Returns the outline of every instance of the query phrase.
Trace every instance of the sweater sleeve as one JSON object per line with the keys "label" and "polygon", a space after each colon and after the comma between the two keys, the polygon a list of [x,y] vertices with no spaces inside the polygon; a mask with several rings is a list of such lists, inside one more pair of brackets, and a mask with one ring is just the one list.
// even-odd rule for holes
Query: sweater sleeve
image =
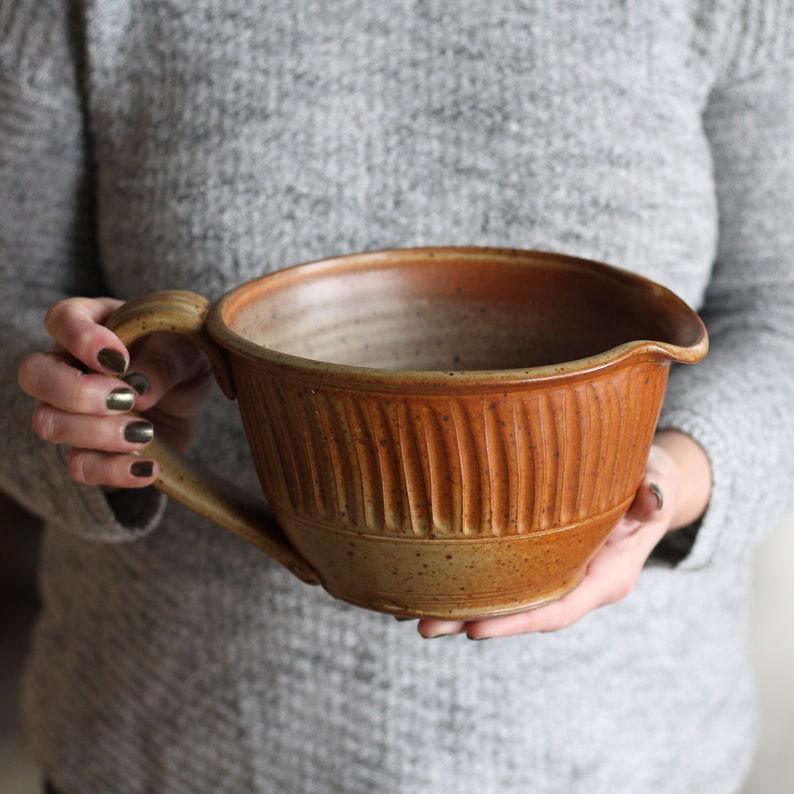
{"label": "sweater sleeve", "polygon": [[22,359],[32,351],[48,349],[52,343],[43,330],[43,318],[49,304],[70,295],[95,295],[103,291],[95,244],[88,148],[75,54],[79,52],[79,21],[67,3],[44,0],[11,0],[0,4],[0,208],[0,281],[3,290],[0,305],[0,394],[4,443],[0,457],[0,487],[33,514],[82,536],[113,541],[133,538],[152,529],[163,506],[160,494],[145,495],[116,513],[100,488],[78,486],[66,475],[66,450],[37,439],[31,428],[31,415],[35,404],[18,386],[16,374]]}
{"label": "sweater sleeve", "polygon": [[761,49],[745,46],[740,52],[745,69],[737,69],[713,90],[703,122],[710,142],[720,219],[718,253],[702,313],[710,334],[710,352],[705,360],[696,366],[673,371],[660,427],[680,429],[695,438],[709,454],[713,472],[713,489],[710,503],[682,569],[696,569],[725,559],[743,557],[794,507],[794,311],[794,57],[792,20],[789,16],[775,31],[775,57],[764,64],[757,63]]}

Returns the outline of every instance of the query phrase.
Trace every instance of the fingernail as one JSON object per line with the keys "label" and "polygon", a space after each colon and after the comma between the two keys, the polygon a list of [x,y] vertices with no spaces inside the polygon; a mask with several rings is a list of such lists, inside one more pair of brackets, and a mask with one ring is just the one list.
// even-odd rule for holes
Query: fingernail
{"label": "fingernail", "polygon": [[110,392],[106,399],[106,405],[109,410],[126,411],[133,409],[135,399],[135,394],[130,388],[117,388]]}
{"label": "fingernail", "polygon": [[133,476],[145,478],[147,477],[151,477],[154,471],[154,465],[152,461],[135,461],[130,467],[130,472]]}
{"label": "fingernail", "polygon": [[661,511],[664,505],[664,501],[663,494],[659,486],[654,483],[649,483],[649,488],[656,498],[657,500],[657,511]]}
{"label": "fingernail", "polygon": [[139,373],[132,373],[123,377],[122,380],[128,384],[132,388],[140,395],[145,395],[150,389],[151,385],[147,377]]}
{"label": "fingernail", "polygon": [[108,369],[116,373],[121,374],[127,369],[127,362],[125,356],[118,351],[107,348],[100,350],[97,356],[97,361],[103,368]]}
{"label": "fingernail", "polygon": [[146,421],[135,421],[127,425],[124,430],[124,437],[126,441],[133,443],[148,443],[153,439],[154,435],[153,425]]}

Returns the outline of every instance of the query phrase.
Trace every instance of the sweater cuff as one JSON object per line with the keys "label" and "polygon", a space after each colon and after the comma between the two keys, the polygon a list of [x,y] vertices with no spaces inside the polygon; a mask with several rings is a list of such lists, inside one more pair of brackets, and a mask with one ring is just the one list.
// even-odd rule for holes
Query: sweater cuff
{"label": "sweater cuff", "polygon": [[[71,487],[64,490],[63,520],[51,520],[52,525],[58,525],[78,536],[90,540],[114,543],[132,541],[148,535],[158,526],[167,502],[166,496],[152,487],[140,489],[121,489],[108,493],[98,486],[85,486],[71,483]],[[58,455],[60,472],[65,472],[65,458],[68,454],[68,449],[58,447]]]}
{"label": "sweater cuff", "polygon": [[166,500],[164,496],[152,486],[141,489],[121,489],[104,494],[107,502],[113,513],[117,524],[123,528],[127,536],[131,539],[149,534],[157,524],[162,514]]}
{"label": "sweater cuff", "polygon": [[670,533],[660,543],[654,552],[654,558],[673,564],[684,570],[696,570],[709,565],[728,540],[724,531],[734,485],[731,473],[724,467],[719,467],[715,462],[730,460],[731,451],[727,447],[723,434],[705,417],[680,410],[673,410],[664,414],[658,430],[675,430],[689,435],[705,450],[712,466],[712,488],[708,505],[704,514],[699,520],[688,526]]}

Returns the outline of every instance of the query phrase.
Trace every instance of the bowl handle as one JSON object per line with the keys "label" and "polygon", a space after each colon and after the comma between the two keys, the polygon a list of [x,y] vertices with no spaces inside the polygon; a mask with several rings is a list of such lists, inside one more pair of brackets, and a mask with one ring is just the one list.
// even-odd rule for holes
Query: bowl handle
{"label": "bowl handle", "polygon": [[[306,583],[320,584],[319,575],[294,549],[277,523],[275,517],[264,501],[251,495],[232,483],[184,456],[156,437],[146,449],[146,455],[157,461],[160,467],[160,475],[154,486],[164,493],[263,551]],[[208,334],[205,323],[210,304],[205,297],[186,291],[172,290],[148,294],[124,304],[110,317],[106,324],[128,348],[136,340],[157,332],[176,333],[188,339],[205,353],[210,362],[218,385],[229,399],[235,399],[235,386],[227,353]]]}

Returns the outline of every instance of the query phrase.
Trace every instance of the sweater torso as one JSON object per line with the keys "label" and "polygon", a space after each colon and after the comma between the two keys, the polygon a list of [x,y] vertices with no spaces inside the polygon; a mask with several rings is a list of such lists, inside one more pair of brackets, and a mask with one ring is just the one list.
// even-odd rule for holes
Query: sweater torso
{"label": "sweater torso", "polygon": [[707,35],[677,3],[667,3],[669,13],[615,3],[603,5],[502,3],[486,12],[477,1],[430,3],[305,2],[293,3],[203,2],[188,5],[149,2],[98,4],[88,18],[88,85],[97,167],[102,262],[110,285],[120,295],[173,286],[217,292],[268,270],[323,256],[376,248],[434,244],[478,244],[558,250],[604,259],[670,283],[694,305],[700,303],[714,255],[716,216],[710,158],[700,118],[716,69]]}
{"label": "sweater torso", "polygon": [[[769,25],[771,17],[701,0],[654,3],[597,2],[280,0],[96,0],[74,4],[82,116],[90,160],[99,275],[89,279],[121,298],[163,288],[188,288],[212,298],[248,279],[293,263],[361,250],[420,245],[490,245],[553,250],[603,260],[645,274],[671,287],[695,307],[702,306],[717,255],[719,212],[704,110],[719,80],[753,74],[756,36],[740,29],[747,20]],[[617,794],[731,792],[749,764],[752,696],[744,633],[747,569],[730,557],[696,572],[649,565],[632,597],[559,634],[471,644],[458,637],[423,642],[407,624],[341,604],[295,581],[253,549],[172,504],[151,534],[129,543],[106,543],[124,532],[81,491],[76,496],[61,483],[71,522],[86,502],[96,507],[90,532],[60,527],[56,509],[42,554],[44,607],[28,674],[27,713],[35,748],[63,790],[256,792]],[[235,407],[219,397],[202,417],[194,455],[251,489],[257,489]],[[717,368],[705,380],[726,405],[734,395]],[[690,385],[680,389],[681,412],[697,430],[711,425],[685,411],[694,401]],[[50,491],[43,475],[25,460],[43,503]],[[716,443],[717,464],[733,472],[733,456]],[[46,28],[37,5],[18,0]],[[81,276],[90,270],[87,259],[70,264]],[[758,446],[758,460],[774,445],[766,436]],[[47,256],[36,275],[46,282]]]}

